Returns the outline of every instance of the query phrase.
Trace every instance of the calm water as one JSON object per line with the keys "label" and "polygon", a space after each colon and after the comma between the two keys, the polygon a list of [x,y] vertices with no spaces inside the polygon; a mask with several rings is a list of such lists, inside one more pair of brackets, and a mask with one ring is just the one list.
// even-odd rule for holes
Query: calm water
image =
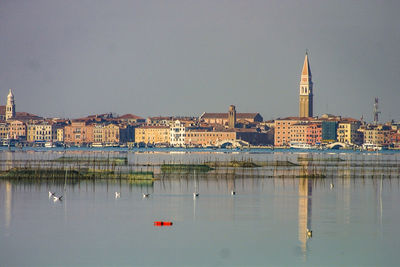
{"label": "calm water", "polygon": [[[0,266],[122,266],[212,266],[325,265],[357,265],[394,266],[399,264],[400,234],[398,228],[400,220],[400,187],[399,178],[400,154],[328,153],[294,153],[286,151],[265,151],[232,153],[195,151],[189,153],[161,151],[154,152],[122,151],[95,152],[119,156],[127,155],[130,163],[193,162],[208,160],[250,159],[257,160],[287,160],[298,163],[301,157],[317,159],[340,158],[341,162],[329,161],[313,161],[305,164],[311,170],[323,170],[328,176],[323,179],[294,178],[295,174],[305,167],[266,167],[254,169],[226,169],[222,172],[215,171],[205,174],[175,174],[164,176],[154,169],[159,180],[147,185],[129,184],[123,181],[81,181],[77,183],[51,182],[32,183],[0,180]],[[1,151],[0,158],[3,169],[17,163],[21,159],[46,159],[59,157],[62,151],[25,151],[13,152]],[[65,196],[63,202],[55,202],[47,196],[49,190]],[[173,221],[173,227],[156,227],[152,225],[155,220]],[[92,151],[69,151],[70,154],[93,155]],[[307,239],[306,228],[312,229],[313,236]],[[194,200],[192,195],[196,189],[201,195]],[[150,198],[143,198],[142,193],[150,193]],[[115,191],[121,192],[120,198],[115,198]],[[230,190],[235,190],[237,194],[233,197]]]}

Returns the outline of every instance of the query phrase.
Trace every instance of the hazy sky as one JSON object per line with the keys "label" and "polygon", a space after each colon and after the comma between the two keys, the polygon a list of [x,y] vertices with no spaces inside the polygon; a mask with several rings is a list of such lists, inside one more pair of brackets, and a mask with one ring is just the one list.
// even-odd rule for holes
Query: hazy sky
{"label": "hazy sky", "polygon": [[373,98],[379,97],[382,120],[400,120],[400,1],[349,1],[281,1],[218,1],[214,0],[188,1],[132,1],[114,1],[0,0],[0,103],[4,105],[9,87],[13,87],[18,111],[25,111],[44,116],[76,117],[99,113],[112,112],[120,114],[131,113],[145,117],[156,115],[199,115],[203,112],[227,112],[229,104],[235,104],[238,112],[259,112],[266,120],[278,117],[298,115],[298,87],[305,50],[308,49],[314,84],[314,103],[315,115],[328,113],[372,120]]}

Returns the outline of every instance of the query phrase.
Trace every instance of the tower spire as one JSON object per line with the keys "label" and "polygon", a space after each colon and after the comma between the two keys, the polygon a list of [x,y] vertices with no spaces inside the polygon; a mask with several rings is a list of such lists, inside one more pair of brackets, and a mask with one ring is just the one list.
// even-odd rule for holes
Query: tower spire
{"label": "tower spire", "polygon": [[313,117],[313,86],[312,77],[308,56],[308,50],[306,50],[303,66],[301,74],[300,84],[299,101],[299,117]]}
{"label": "tower spire", "polygon": [[305,57],[303,65],[302,73],[302,77],[304,75],[306,75],[310,77],[311,77],[311,71],[309,62],[308,57],[308,50],[306,49]]}
{"label": "tower spire", "polygon": [[9,93],[7,97],[6,112],[6,120],[10,120],[9,119],[15,118],[15,103],[14,96],[12,92],[12,89],[9,89]]}

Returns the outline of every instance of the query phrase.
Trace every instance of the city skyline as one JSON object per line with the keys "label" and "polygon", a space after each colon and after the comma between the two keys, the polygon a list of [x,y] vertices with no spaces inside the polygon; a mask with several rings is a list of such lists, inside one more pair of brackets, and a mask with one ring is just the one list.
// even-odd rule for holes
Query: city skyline
{"label": "city skyline", "polygon": [[344,1],[338,4],[328,3],[321,4],[317,1],[260,3],[254,2],[195,2],[190,4],[178,1],[160,2],[118,2],[114,4],[98,1],[94,4],[75,2],[68,4],[52,1],[38,1],[34,3],[4,2],[0,4],[0,33],[3,37],[0,51],[3,63],[0,67],[0,95],[5,96],[11,87],[17,100],[17,110],[24,111],[47,117],[63,117],[74,118],[94,114],[113,112],[120,114],[131,113],[144,117],[162,115],[190,115],[197,116],[203,112],[226,112],[226,107],[233,103],[240,112],[259,112],[266,120],[298,114],[298,87],[305,50],[308,49],[313,70],[315,117],[327,113],[372,121],[374,97],[379,97],[381,114],[380,121],[399,120],[400,112],[397,106],[400,96],[398,87],[400,63],[397,45],[400,40],[399,19],[396,13],[400,5],[396,2],[375,3],[371,2],[356,3]]}

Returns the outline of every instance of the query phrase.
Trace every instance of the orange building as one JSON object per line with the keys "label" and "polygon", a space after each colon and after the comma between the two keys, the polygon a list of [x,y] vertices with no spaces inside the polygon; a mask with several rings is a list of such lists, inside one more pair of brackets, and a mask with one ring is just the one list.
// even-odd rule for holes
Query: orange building
{"label": "orange building", "polygon": [[8,124],[9,134],[8,134],[10,139],[26,139],[27,133],[27,128],[24,122],[19,120],[10,120]]}
{"label": "orange building", "polygon": [[306,143],[312,145],[321,144],[322,140],[322,124],[320,123],[309,123],[306,129]]}
{"label": "orange building", "polygon": [[290,142],[292,143],[296,142],[297,143],[301,143],[306,144],[307,142],[307,132],[308,124],[304,123],[296,123],[298,124],[293,124],[289,126],[290,138]]}
{"label": "orange building", "polygon": [[169,144],[170,142],[170,127],[168,126],[140,126],[142,127],[135,128],[135,143],[156,144]]}
{"label": "orange building", "polygon": [[236,132],[234,131],[217,131],[197,130],[190,130],[186,132],[185,143],[186,144],[190,146],[213,146],[217,145],[222,142],[227,141],[235,141],[236,139]]}
{"label": "orange building", "polygon": [[86,145],[94,142],[94,125],[89,123],[85,121],[74,121],[69,125],[64,127],[64,141],[66,144],[77,145]]}
{"label": "orange building", "polygon": [[[274,143],[275,146],[285,146],[289,145],[292,140],[292,131],[291,126],[295,124],[307,123],[311,121],[315,121],[315,119],[310,117],[306,117],[302,118],[298,117],[287,117],[287,118],[275,120],[275,124]],[[297,127],[299,128],[293,128],[293,130],[299,131],[293,133],[295,139],[301,139],[304,141],[300,135],[300,130],[303,130],[302,126]],[[295,136],[298,135],[300,136]]]}

